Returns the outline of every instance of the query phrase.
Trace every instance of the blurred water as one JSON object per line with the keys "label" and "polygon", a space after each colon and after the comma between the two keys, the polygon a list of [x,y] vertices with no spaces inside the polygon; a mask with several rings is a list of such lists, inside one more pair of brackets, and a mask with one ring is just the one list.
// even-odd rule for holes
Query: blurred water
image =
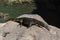
{"label": "blurred water", "polygon": [[6,21],[2,18],[0,18],[0,23],[2,23]]}

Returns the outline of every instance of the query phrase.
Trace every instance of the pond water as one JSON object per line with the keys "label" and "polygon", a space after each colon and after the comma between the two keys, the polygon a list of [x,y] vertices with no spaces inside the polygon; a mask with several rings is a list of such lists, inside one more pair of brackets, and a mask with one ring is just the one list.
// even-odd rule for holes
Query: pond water
{"label": "pond water", "polygon": [[[28,14],[26,13],[30,14],[34,9],[36,9],[34,2],[33,4],[28,4],[16,5],[18,6],[14,5],[6,5],[0,4],[0,12],[4,13],[5,15],[5,13],[9,14],[10,17],[13,18],[11,17],[16,18],[18,16],[20,16],[22,14]],[[5,20],[0,18],[0,22],[5,22]]]}
{"label": "pond water", "polygon": [[2,18],[0,18],[0,23],[2,23],[6,21]]}

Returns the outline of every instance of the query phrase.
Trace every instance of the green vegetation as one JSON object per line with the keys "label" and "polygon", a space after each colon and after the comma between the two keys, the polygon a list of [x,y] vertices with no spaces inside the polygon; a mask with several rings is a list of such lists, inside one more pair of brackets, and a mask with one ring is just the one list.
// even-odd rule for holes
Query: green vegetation
{"label": "green vegetation", "polygon": [[24,4],[14,5],[8,5],[0,4],[0,12],[7,13],[8,13],[10,18],[14,18],[22,14],[30,13],[34,10],[32,9],[36,9],[35,5],[33,4],[35,3],[31,4],[26,4],[28,3]]}

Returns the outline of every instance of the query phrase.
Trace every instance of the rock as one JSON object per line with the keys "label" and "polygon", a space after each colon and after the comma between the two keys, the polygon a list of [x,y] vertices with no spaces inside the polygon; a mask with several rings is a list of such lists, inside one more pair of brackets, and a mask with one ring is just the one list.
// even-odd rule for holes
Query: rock
{"label": "rock", "polygon": [[5,26],[4,26],[0,29],[0,33],[4,38],[5,36],[4,40],[16,40],[18,36],[19,35],[20,35],[25,31],[26,27],[22,26],[21,28],[19,24],[19,23],[14,22],[12,21],[8,21]]}
{"label": "rock", "polygon": [[[6,23],[6,25],[1,28],[3,32],[14,32],[16,30],[18,30],[16,29],[18,25],[19,27],[19,24],[12,21],[10,21]],[[18,31],[16,31],[16,32],[17,32]]]}
{"label": "rock", "polygon": [[36,26],[32,26],[32,27],[26,30],[24,34],[21,35],[23,36],[19,39],[22,40],[51,40],[50,34],[47,30],[43,30],[43,29]]}
{"label": "rock", "polygon": [[5,25],[7,24],[5,23],[0,23],[0,28],[4,26]]}
{"label": "rock", "polygon": [[4,37],[0,35],[0,40],[3,40]]}
{"label": "rock", "polygon": [[60,29],[59,29],[54,26],[49,25],[50,29],[50,31],[46,31],[48,30],[44,28],[40,28],[36,26],[33,26],[26,30],[25,31],[22,35],[22,37],[18,40],[60,40]]}
{"label": "rock", "polygon": [[[46,23],[48,26],[49,27],[50,31],[47,30],[47,29],[41,26],[41,27],[38,27],[38,26],[34,25],[28,28],[27,28],[24,26],[19,24],[19,23],[13,21],[9,21],[3,24],[1,24],[2,26],[0,27],[0,40],[60,40],[60,29],[54,26],[48,24],[43,19],[39,19],[39,17],[37,15],[36,18],[38,18],[38,20],[41,20],[42,22]],[[35,18],[35,16],[32,15],[32,16],[30,16],[31,18]],[[23,15],[24,17],[28,17],[28,16],[25,16]],[[23,17],[21,16],[17,18]],[[42,27],[42,28],[41,27]]]}
{"label": "rock", "polygon": [[50,29],[51,39],[54,40],[60,40],[60,29],[54,26],[50,25],[49,24]]}

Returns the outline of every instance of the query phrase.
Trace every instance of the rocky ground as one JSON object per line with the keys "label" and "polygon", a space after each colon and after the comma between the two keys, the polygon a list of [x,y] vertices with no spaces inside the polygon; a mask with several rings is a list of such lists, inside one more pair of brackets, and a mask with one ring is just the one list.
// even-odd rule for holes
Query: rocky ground
{"label": "rocky ground", "polygon": [[[50,31],[49,31],[45,28],[43,27],[41,28],[35,25],[34,25],[29,28],[28,28],[24,26],[19,24],[19,23],[13,21],[9,21],[0,25],[0,40],[60,40],[60,29],[55,27],[55,26],[50,25],[48,24]],[[44,20],[43,22],[47,24]],[[31,17],[35,18],[32,16],[34,15],[30,16]],[[39,18],[40,19],[42,20],[43,19]],[[25,17],[27,17],[26,15]],[[28,14],[28,16],[29,16],[29,15]],[[36,18],[36,15],[35,16]],[[21,17],[22,17],[22,16],[21,15]],[[38,17],[38,16],[37,15],[37,17]],[[37,18],[37,20],[38,20],[38,19]]]}

